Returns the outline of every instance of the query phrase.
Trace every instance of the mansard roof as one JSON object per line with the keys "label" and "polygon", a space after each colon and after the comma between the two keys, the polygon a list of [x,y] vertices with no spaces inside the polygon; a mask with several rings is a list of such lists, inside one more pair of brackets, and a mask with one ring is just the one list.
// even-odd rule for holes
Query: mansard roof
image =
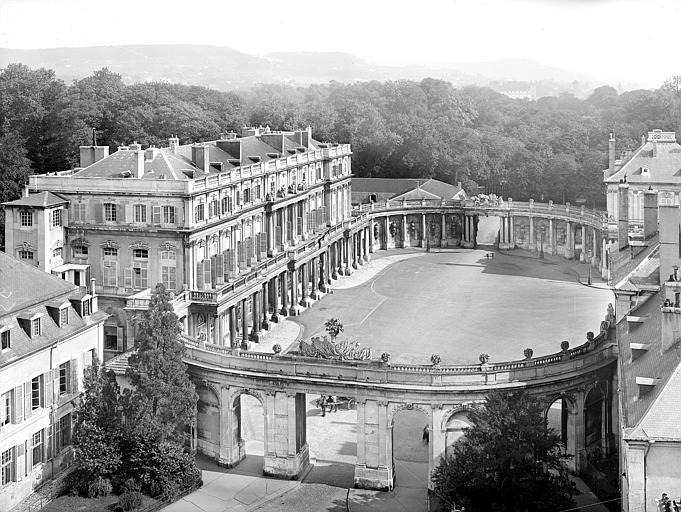
{"label": "mansard roof", "polygon": [[[354,202],[362,202],[368,194],[377,194],[377,200],[393,199],[392,200],[402,199],[405,194],[412,193],[404,199],[440,199],[451,200],[463,192],[461,187],[453,185],[434,179],[400,178],[352,178],[352,193]],[[421,193],[416,192],[419,188]]]}
{"label": "mansard roof", "polygon": [[626,178],[627,183],[637,184],[660,183],[681,184],[681,145],[677,144],[674,132],[666,132],[655,131],[649,132],[647,140],[640,146],[618,171],[603,181],[609,184],[615,184]]}

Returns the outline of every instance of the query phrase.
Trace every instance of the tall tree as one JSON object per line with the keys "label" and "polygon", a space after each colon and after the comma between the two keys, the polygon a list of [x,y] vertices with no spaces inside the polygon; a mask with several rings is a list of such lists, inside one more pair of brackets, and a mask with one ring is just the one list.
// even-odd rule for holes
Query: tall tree
{"label": "tall tree", "polygon": [[532,512],[567,509],[575,505],[572,497],[576,492],[574,484],[569,480],[565,459],[561,452],[559,436],[548,428],[541,403],[525,391],[495,391],[489,394],[483,406],[474,409],[468,414],[473,427],[466,429],[465,436],[454,444],[452,455],[442,460],[433,475],[436,493],[449,503],[464,504],[469,511]]}
{"label": "tall tree", "polygon": [[174,442],[182,445],[186,438],[185,429],[195,419],[195,408],[198,398],[183,361],[184,346],[180,338],[181,328],[177,317],[170,302],[170,293],[166,291],[162,284],[158,284],[152,294],[149,307],[138,326],[136,337],[137,351],[130,356],[127,375],[133,387],[124,391],[125,416],[128,430],[135,435],[161,442]]}

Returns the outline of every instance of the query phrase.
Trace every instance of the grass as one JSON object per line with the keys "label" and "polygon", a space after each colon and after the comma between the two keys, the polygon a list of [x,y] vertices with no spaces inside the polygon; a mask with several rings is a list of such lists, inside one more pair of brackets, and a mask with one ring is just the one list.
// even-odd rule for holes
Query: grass
{"label": "grass", "polygon": [[[112,494],[108,496],[99,498],[86,498],[78,496],[62,496],[54,500],[44,507],[40,512],[75,512],[79,511],[88,512],[112,512],[118,502],[118,496]],[[146,510],[151,508],[158,501],[145,495],[144,500],[141,507],[136,510]]]}

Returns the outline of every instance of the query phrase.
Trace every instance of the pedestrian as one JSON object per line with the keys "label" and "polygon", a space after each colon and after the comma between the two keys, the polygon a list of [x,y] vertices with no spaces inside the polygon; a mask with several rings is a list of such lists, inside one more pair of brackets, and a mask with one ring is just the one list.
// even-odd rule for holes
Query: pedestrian
{"label": "pedestrian", "polygon": [[327,399],[325,395],[322,395],[319,401],[319,404],[321,408],[322,413],[322,417],[325,417],[326,409]]}
{"label": "pedestrian", "polygon": [[422,438],[425,445],[429,443],[429,429],[427,424],[424,426]]}
{"label": "pedestrian", "polygon": [[330,398],[330,403],[329,412],[337,412],[337,396],[333,395]]}

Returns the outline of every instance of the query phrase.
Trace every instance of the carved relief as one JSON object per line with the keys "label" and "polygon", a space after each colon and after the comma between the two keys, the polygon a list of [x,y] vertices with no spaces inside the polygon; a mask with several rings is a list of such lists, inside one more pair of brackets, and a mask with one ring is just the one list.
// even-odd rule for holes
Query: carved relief
{"label": "carved relief", "polygon": [[131,249],[143,249],[148,250],[149,248],[149,244],[145,242],[141,241],[136,241],[129,245],[130,250]]}

